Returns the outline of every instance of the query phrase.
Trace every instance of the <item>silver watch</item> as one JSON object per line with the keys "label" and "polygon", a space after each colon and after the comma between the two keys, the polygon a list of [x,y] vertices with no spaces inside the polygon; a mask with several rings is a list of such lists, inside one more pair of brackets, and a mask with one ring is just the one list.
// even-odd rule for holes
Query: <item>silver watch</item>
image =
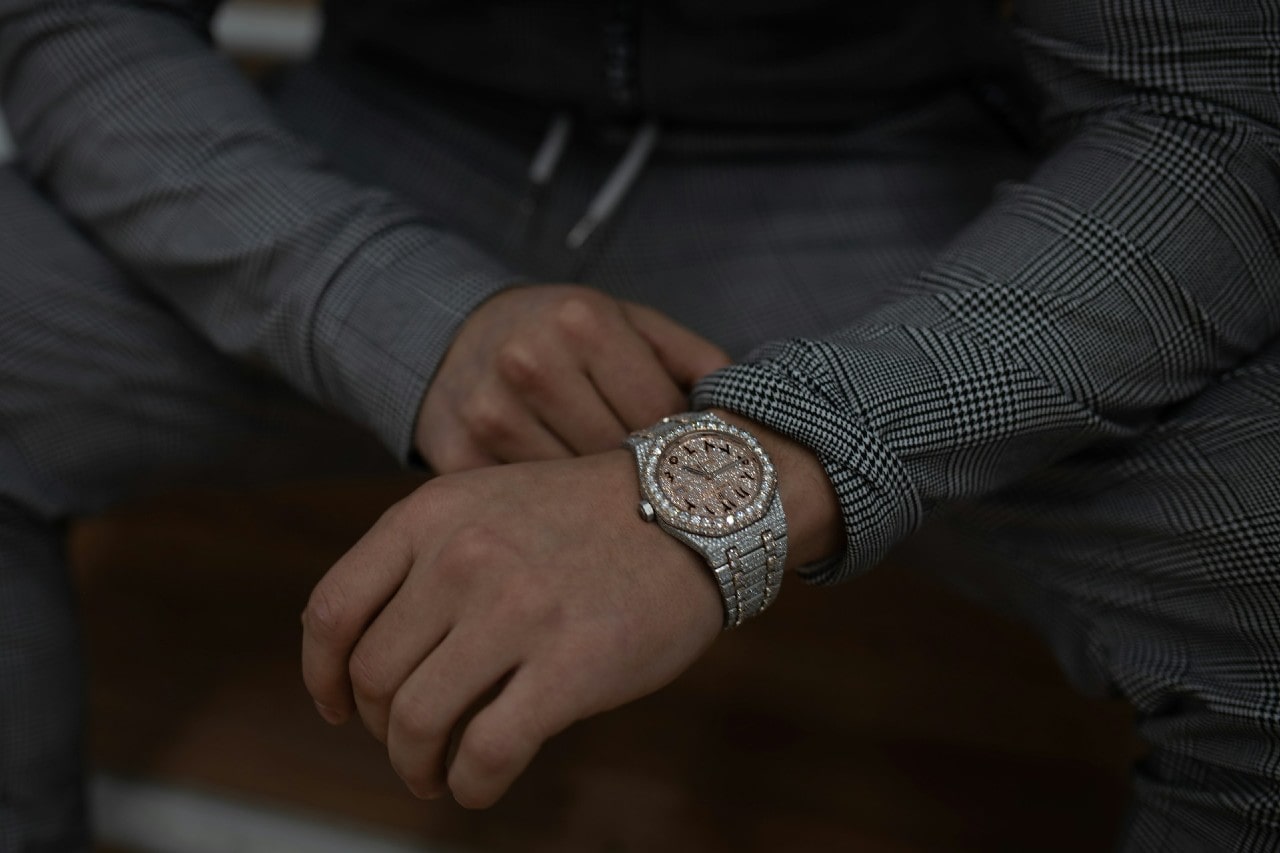
{"label": "silver watch", "polygon": [[753,435],[707,412],[692,412],[668,417],[652,427],[632,433],[626,443],[635,453],[641,486],[640,515],[698,552],[710,565],[725,605],[725,628],[733,627],[766,609],[779,594],[787,552],[787,530],[772,461]]}

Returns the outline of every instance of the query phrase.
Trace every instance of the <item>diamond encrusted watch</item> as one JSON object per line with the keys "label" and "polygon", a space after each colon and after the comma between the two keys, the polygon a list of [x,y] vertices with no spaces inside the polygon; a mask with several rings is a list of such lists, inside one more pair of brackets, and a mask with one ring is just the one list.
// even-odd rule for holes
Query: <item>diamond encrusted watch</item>
{"label": "diamond encrusted watch", "polygon": [[761,612],[776,599],[782,580],[787,551],[786,525],[772,461],[753,435],[707,412],[690,412],[665,418],[654,426],[631,434],[626,443],[635,453],[642,493],[640,505],[641,518],[654,523],[704,557],[710,566],[724,602],[726,630]]}

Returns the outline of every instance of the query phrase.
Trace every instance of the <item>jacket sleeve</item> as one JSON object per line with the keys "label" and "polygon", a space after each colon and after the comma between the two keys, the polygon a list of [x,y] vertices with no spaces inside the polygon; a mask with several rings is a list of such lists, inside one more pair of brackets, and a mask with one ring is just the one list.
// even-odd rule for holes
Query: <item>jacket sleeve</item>
{"label": "jacket sleeve", "polygon": [[223,352],[275,371],[304,394],[372,429],[401,460],[410,457],[413,426],[424,391],[457,326],[475,306],[513,279],[499,263],[385,191],[354,183],[325,167],[317,152],[283,130],[251,84],[210,46],[206,28],[216,3],[167,0],[0,0],[0,94],[22,163],[49,195],[117,261]]}
{"label": "jacket sleeve", "polygon": [[1197,394],[1280,331],[1280,41],[1280,3],[1236,0],[1099,0],[1022,2],[1017,23],[1026,59],[1046,98],[1045,122],[1057,145],[1026,183],[1003,187],[987,210],[883,308],[827,339],[776,342],[703,381],[695,392],[695,404],[731,409],[792,436],[818,453],[841,500],[848,547],[843,563],[823,566],[810,577],[820,583],[849,577],[871,566],[939,504],[983,495],[1090,444],[1132,437],[1168,408]]}

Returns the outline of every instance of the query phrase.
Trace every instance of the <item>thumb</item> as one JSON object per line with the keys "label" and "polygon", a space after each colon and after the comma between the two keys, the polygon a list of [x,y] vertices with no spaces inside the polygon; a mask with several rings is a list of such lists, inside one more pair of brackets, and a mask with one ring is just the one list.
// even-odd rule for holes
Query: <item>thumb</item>
{"label": "thumb", "polygon": [[733,363],[728,355],[714,344],[654,309],[633,303],[621,303],[624,314],[635,329],[650,345],[670,375],[687,390],[705,375]]}

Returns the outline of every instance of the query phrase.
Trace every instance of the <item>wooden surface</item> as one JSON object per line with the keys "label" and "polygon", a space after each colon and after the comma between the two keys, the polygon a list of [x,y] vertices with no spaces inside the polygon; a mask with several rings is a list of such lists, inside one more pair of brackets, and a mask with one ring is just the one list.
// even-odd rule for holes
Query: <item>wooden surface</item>
{"label": "wooden surface", "polygon": [[891,565],[840,589],[816,590],[791,582],[768,617],[720,640],[707,657],[667,690],[619,711],[581,723],[552,742],[502,803],[485,813],[467,812],[451,802],[421,803],[404,792],[376,742],[355,725],[334,731],[317,718],[298,678],[298,617],[312,584],[383,508],[414,483],[398,478],[256,491],[180,495],[83,523],[72,532],[72,554],[80,579],[91,665],[91,739],[96,763],[114,772],[180,782],[299,809],[375,823],[416,837],[472,851],[898,851],[1097,850],[1108,848],[1124,809],[1126,767],[1135,750],[1127,709],[1076,697],[1031,633]]}

